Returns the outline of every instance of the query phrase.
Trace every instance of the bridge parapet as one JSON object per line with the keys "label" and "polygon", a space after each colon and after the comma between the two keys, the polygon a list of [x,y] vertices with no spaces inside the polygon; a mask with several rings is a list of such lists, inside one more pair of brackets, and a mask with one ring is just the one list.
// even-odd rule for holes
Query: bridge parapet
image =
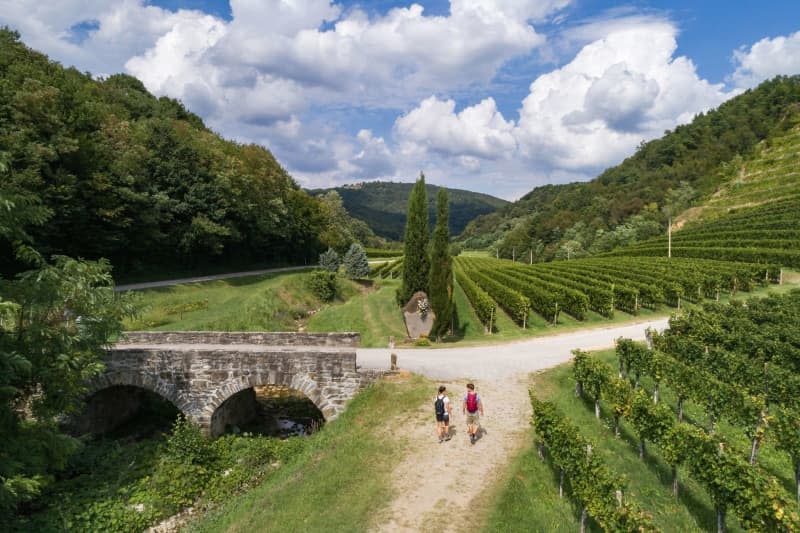
{"label": "bridge parapet", "polygon": [[313,346],[348,347],[357,348],[360,343],[360,333],[316,333],[294,332],[230,332],[196,331],[166,332],[154,331],[127,332],[117,345],[134,344],[218,344],[226,345],[231,344],[263,345],[268,346]]}

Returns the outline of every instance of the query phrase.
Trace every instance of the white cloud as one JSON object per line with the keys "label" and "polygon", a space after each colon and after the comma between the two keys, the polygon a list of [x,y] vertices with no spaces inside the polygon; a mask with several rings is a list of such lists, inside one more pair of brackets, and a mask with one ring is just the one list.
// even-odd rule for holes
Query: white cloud
{"label": "white cloud", "polygon": [[738,65],[732,76],[732,80],[740,88],[750,88],[765,80],[778,75],[794,75],[800,73],[800,31],[786,36],[781,36],[771,39],[765,38],[752,45],[749,50],[745,46],[734,52],[734,61]]}
{"label": "white cloud", "polygon": [[451,100],[443,101],[433,95],[421,102],[419,106],[397,120],[394,126],[401,141],[414,143],[441,154],[456,156],[473,156],[469,159],[464,159],[467,167],[476,168],[475,158],[493,159],[510,155],[517,147],[513,134],[514,123],[506,121],[497,109],[494,99],[487,98],[478,104],[464,109],[460,113],[455,113],[455,101]]}
{"label": "white cloud", "polygon": [[530,86],[530,93],[524,100],[515,134],[523,155],[534,161],[565,170],[579,170],[599,169],[618,162],[632,151],[641,140],[657,137],[666,129],[690,120],[697,113],[715,106],[731,96],[721,85],[713,85],[698,77],[693,63],[685,57],[673,57],[676,47],[676,28],[666,21],[651,21],[642,24],[616,28],[606,36],[584,46],[570,63],[536,79]]}

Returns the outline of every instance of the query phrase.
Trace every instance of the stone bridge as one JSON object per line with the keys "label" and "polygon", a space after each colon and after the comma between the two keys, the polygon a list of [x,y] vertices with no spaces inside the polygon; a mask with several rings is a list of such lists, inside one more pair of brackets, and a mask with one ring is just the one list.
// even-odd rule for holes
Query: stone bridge
{"label": "stone bridge", "polygon": [[209,332],[131,332],[112,348],[105,359],[105,372],[90,382],[89,396],[93,399],[105,394],[102,401],[89,402],[87,410],[77,421],[78,431],[97,430],[102,419],[123,418],[136,410],[136,402],[111,391],[135,388],[149,390],[168,400],[190,419],[198,423],[206,434],[214,437],[224,432],[226,425],[242,423],[255,414],[255,395],[253,387],[265,385],[283,385],[303,392],[319,409],[327,422],[334,419],[345,410],[346,402],[371,379],[356,371],[356,351],[361,337],[356,333],[307,334],[303,333]]}

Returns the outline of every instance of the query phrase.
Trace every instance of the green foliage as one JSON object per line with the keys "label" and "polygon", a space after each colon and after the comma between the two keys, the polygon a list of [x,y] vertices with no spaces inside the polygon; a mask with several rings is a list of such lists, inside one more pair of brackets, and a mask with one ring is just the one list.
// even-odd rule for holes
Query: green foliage
{"label": "green foliage", "polygon": [[[87,380],[101,372],[103,349],[111,338],[119,334],[123,317],[133,312],[129,300],[114,294],[108,263],[78,261],[62,256],[54,257],[54,264],[44,263],[33,250],[25,250],[40,261],[36,269],[24,272],[14,281],[0,280],[0,440],[4,452],[0,457],[0,520],[5,521],[19,503],[35,497],[52,479],[52,475],[64,467],[68,458],[78,447],[77,442],[59,432],[53,417],[79,409]],[[29,410],[28,414],[18,407],[24,404]]]}
{"label": "green foliage", "polygon": [[[302,191],[267,149],[228,142],[206,129],[199,117],[186,110],[179,101],[151,96],[137,79],[120,74],[99,80],[73,69],[66,69],[20,43],[18,33],[0,28],[0,173],[3,184],[0,200],[0,252],[0,273],[16,273],[25,268],[9,251],[7,242],[18,240],[33,243],[43,256],[66,255],[91,259],[108,258],[118,274],[128,274],[151,268],[180,268],[235,261],[243,263],[277,263],[310,261],[323,249],[323,233],[331,228],[329,211],[323,203]],[[11,203],[19,214],[16,224],[10,226],[3,220]]]}
{"label": "green foliage", "polygon": [[261,483],[265,477],[274,472],[278,462],[285,462],[299,455],[306,446],[306,439],[279,439],[241,435],[228,435],[212,440],[203,437],[197,427],[181,417],[175,423],[171,432],[164,437],[129,443],[113,440],[89,441],[83,450],[73,456],[68,465],[68,474],[46,490],[37,503],[38,512],[16,518],[10,525],[10,531],[32,531],[75,530],[91,532],[120,532],[141,531],[193,503],[201,509],[213,503],[227,501],[231,496]]}
{"label": "green foliage", "polygon": [[343,260],[344,269],[347,277],[353,279],[360,279],[367,278],[370,274],[370,267],[368,262],[367,255],[361,245],[357,243],[353,243],[348,250]]}
{"label": "green foliage", "polygon": [[397,296],[398,304],[403,305],[410,300],[413,294],[418,291],[428,292],[430,265],[430,261],[428,245],[429,239],[426,192],[424,174],[421,173],[413,188],[409,199],[404,241],[404,259],[402,284]]}
{"label": "green foliage", "polygon": [[332,301],[336,294],[337,284],[337,273],[325,270],[315,270],[309,274],[307,282],[309,288],[314,295],[322,301]]}
{"label": "green foliage", "polygon": [[540,401],[531,391],[530,396],[533,409],[533,424],[538,436],[546,447],[554,465],[563,471],[568,478],[573,495],[605,531],[656,531],[652,519],[642,511],[637,503],[628,498],[620,505],[615,496],[616,491],[622,491],[624,483],[620,476],[610,470],[599,455],[591,452],[593,445],[582,437],[577,427],[559,414],[551,403]]}
{"label": "green foliage", "polygon": [[339,255],[336,251],[329,247],[328,250],[319,255],[319,265],[323,270],[334,273],[338,272],[339,268],[341,264],[341,259]]}
{"label": "green foliage", "polygon": [[431,330],[431,335],[438,339],[446,335],[451,326],[453,315],[453,283],[452,260],[449,250],[448,211],[448,198],[446,189],[440,189],[437,198],[437,215],[431,248],[430,261],[431,261],[428,298],[435,315],[435,321]]}

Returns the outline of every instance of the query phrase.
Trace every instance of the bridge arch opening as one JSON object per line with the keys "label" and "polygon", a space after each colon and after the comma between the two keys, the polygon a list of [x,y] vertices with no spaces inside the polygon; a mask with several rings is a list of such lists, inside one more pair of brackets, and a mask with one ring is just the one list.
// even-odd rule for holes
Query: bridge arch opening
{"label": "bridge arch opening", "polygon": [[325,417],[313,400],[302,391],[289,386],[269,384],[245,388],[231,395],[216,408],[211,416],[210,425],[210,436],[216,436],[233,432],[246,432],[283,438],[310,434],[318,430],[324,425]]}
{"label": "bridge arch opening", "polygon": [[87,397],[85,407],[82,412],[70,419],[67,424],[69,430],[76,435],[91,434],[97,436],[106,436],[132,438],[143,438],[158,432],[168,431],[181,412],[174,403],[155,392],[146,388],[133,385],[113,385],[94,392]]}

